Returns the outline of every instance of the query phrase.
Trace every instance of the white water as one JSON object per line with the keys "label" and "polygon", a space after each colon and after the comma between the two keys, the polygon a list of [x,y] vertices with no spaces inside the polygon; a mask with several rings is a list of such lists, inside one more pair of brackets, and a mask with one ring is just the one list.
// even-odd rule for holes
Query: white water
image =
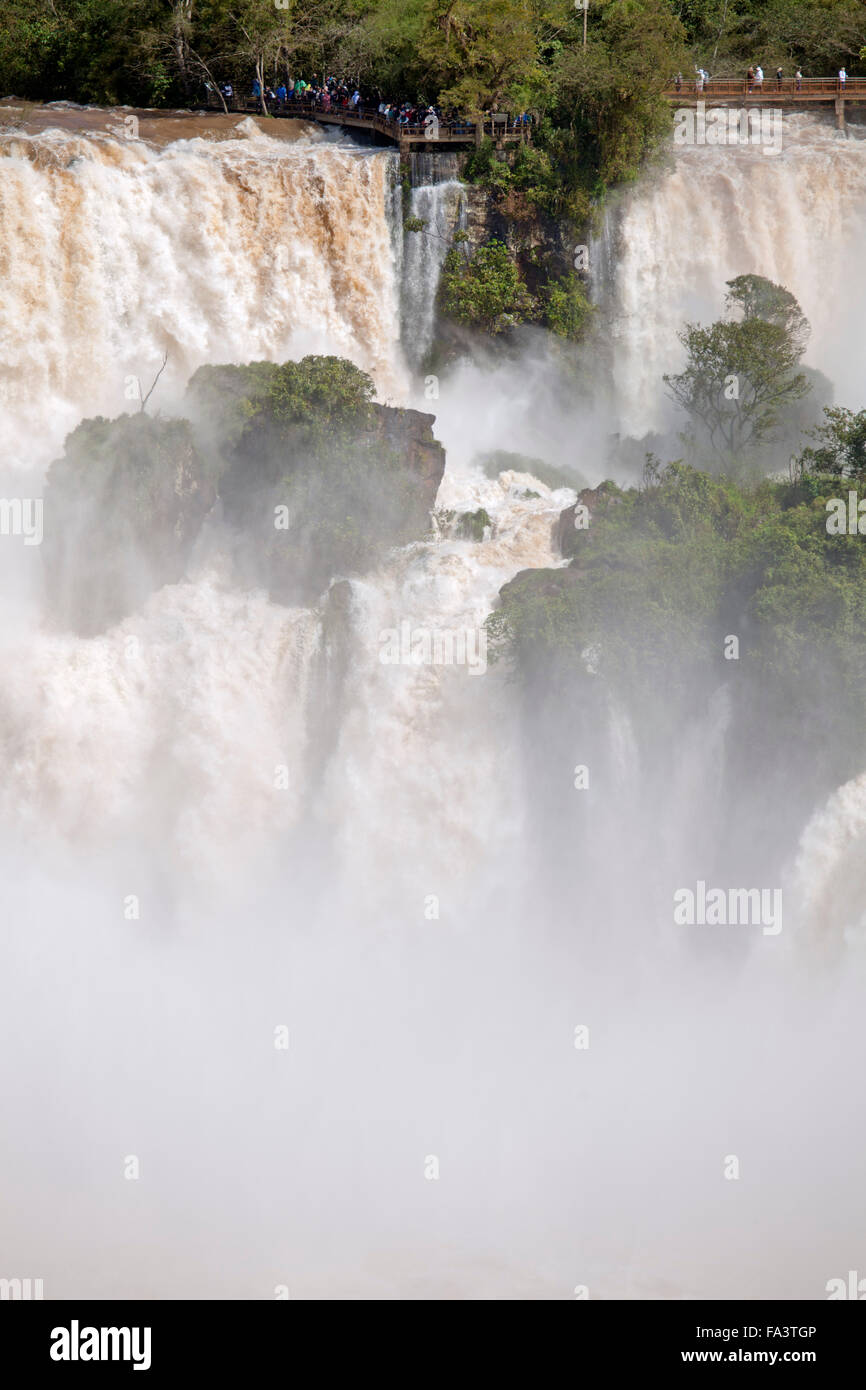
{"label": "white water", "polygon": [[182,140],[157,149],[145,142],[61,130],[0,136],[0,268],[5,286],[0,308],[0,342],[4,366],[0,420],[8,458],[23,464],[47,465],[81,416],[118,414],[137,407],[139,379],[145,392],[168,353],[160,403],[174,400],[201,363],[279,360],[328,351],[349,357],[372,374],[383,399],[404,394],[407,379],[395,345],[399,336],[399,283],[390,249],[389,217],[395,156],[362,152],[306,138],[290,144],[264,136],[250,118],[238,128],[237,137],[220,141]]}
{"label": "white water", "polygon": [[590,254],[606,285],[596,287],[610,310],[614,340],[611,402],[621,433],[638,435],[670,425],[673,415],[660,377],[680,369],[684,355],[675,335],[686,320],[707,323],[722,316],[726,280],[752,272],[781,283],[797,296],[813,328],[806,361],[832,378],[838,401],[859,410],[866,402],[862,368],[862,335],[866,304],[866,127],[851,126],[847,140],[831,123],[806,114],[785,116],[781,153],[767,155],[761,147],[695,147],[676,150],[670,168],[634,188],[609,215],[605,235]]}
{"label": "white water", "polygon": [[465,223],[465,198],[463,186],[456,179],[412,188],[409,216],[422,220],[426,224],[424,230],[409,234],[403,269],[403,304],[404,342],[408,358],[413,365],[420,365],[433,340],[435,317],[435,300],[441,268],[455,231],[462,229]]}
{"label": "white water", "polygon": [[[517,705],[503,671],[380,663],[380,633],[389,627],[478,628],[502,584],[523,568],[555,565],[551,527],[571,495],[510,471],[486,480],[468,462],[480,448],[520,449],[592,471],[582,422],[549,406],[541,364],[495,376],[469,365],[443,383],[436,429],[450,451],[440,510],[488,510],[493,527],[481,542],[453,539],[446,525],[351,584],[347,632],[329,652],[328,605],[293,611],[232,588],[212,556],[108,634],[85,640],[49,632],[37,607],[3,594],[0,723],[4,772],[0,801],[7,965],[1,986],[4,1056],[18,1055],[0,1156],[11,1201],[2,1274],[44,1274],[47,1294],[267,1297],[284,1281],[295,1295],[565,1296],[588,1280],[594,1296],[815,1295],[851,1262],[848,1133],[825,1083],[826,1043],[801,980],[786,994],[766,942],[755,946],[755,970],[727,988],[679,960],[654,920],[620,922],[590,885],[577,885],[565,941],[548,934],[545,887],[528,877],[538,809],[526,801]],[[21,462],[42,465],[81,415],[122,410],[125,377],[148,374],[170,352],[169,400],[198,363],[340,351],[373,371],[382,395],[402,393],[409,379],[399,344],[399,264],[389,223],[391,157],[302,142],[288,149],[248,130],[247,139],[153,149],[68,134],[13,139],[0,176],[7,278],[5,439]],[[694,257],[668,300],[661,268],[647,271],[635,238],[617,292],[644,307],[622,340],[617,366],[646,428],[649,371],[660,372],[689,273],[710,275],[711,251],[674,237],[686,174],[645,196],[669,256]],[[674,835],[688,834],[689,802],[717,772],[728,724],[724,697],[685,734]],[[820,856],[825,878],[863,828],[860,793],[842,794],[804,841],[801,872]],[[614,892],[640,861],[640,823],[611,825],[598,877]],[[429,333],[438,249],[403,267],[418,343]],[[338,717],[317,759],[321,661],[348,658]],[[799,1192],[792,1149],[801,1168],[834,1177],[841,1197],[791,1223]],[[618,782],[637,787],[640,771],[627,712],[615,710],[608,730]],[[453,215],[454,190],[414,192],[434,222]],[[856,1037],[856,1001],[843,996],[834,1016],[845,1037]],[[743,1186],[721,1182],[723,1154],[743,1152]],[[591,1023],[595,1049],[584,1057],[571,1046],[575,1023]],[[143,1161],[139,1184],[121,1178],[128,1153]],[[289,1026],[289,1055],[274,1052],[273,1027]],[[423,1180],[429,1153],[441,1157],[442,1182]],[[128,895],[140,897],[140,922],[123,916]],[[770,1080],[759,1095],[753,1083],[757,1058]],[[581,750],[562,749],[566,781]],[[288,788],[274,786],[275,767],[289,768]],[[604,968],[587,967],[589,940]]]}

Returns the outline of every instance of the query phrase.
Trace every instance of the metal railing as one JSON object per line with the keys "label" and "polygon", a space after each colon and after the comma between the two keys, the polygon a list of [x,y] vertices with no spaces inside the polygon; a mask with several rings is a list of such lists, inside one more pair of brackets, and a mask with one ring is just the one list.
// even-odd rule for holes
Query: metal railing
{"label": "metal railing", "polygon": [[[476,137],[476,122],[463,118],[447,119],[439,118],[434,127],[439,133],[434,135],[425,121],[403,121],[397,114],[387,117],[369,108],[307,102],[290,98],[272,101],[265,98],[268,115],[318,120],[329,123],[374,130],[396,141],[405,138],[417,140],[445,140],[470,141]],[[528,138],[532,123],[530,118],[514,118],[504,113],[485,117],[482,122],[483,134],[498,139],[514,140]],[[261,101],[258,97],[234,95],[224,100],[231,113],[263,114]],[[214,94],[209,92],[205,108],[219,112],[223,110],[222,101]]]}
{"label": "metal railing", "polygon": [[718,98],[744,96],[787,97],[794,100],[803,98],[830,99],[837,96],[850,97],[866,97],[866,77],[849,78],[843,83],[837,78],[803,78],[798,81],[795,77],[784,77],[780,80],[773,75],[765,75],[762,84],[747,78],[711,78],[703,83],[693,78],[683,79],[681,86],[673,84],[665,90],[664,96],[671,98],[682,96],[713,96]]}

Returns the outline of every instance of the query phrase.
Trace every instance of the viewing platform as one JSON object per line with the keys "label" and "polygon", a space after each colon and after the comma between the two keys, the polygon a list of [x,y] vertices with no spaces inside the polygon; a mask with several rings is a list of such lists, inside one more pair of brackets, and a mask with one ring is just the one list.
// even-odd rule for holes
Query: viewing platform
{"label": "viewing platform", "polygon": [[847,103],[866,103],[866,78],[849,78],[843,83],[837,78],[802,78],[799,84],[794,77],[783,77],[780,82],[773,76],[765,76],[763,83],[748,82],[746,78],[738,79],[711,78],[699,91],[695,78],[684,79],[681,88],[670,86],[663,94],[670,102],[680,105],[695,105],[700,101],[718,105],[767,105],[791,108],[802,107],[807,109],[820,104],[835,105],[837,112]]}
{"label": "viewing platform", "polygon": [[[282,107],[279,103],[267,102],[268,116],[309,120],[323,124],[367,132],[398,147],[401,154],[422,151],[433,151],[444,146],[452,148],[479,146],[484,138],[492,138],[497,147],[518,143],[531,143],[531,121],[516,120],[504,113],[493,113],[476,122],[465,120],[441,120],[432,125],[421,123],[402,124],[395,118],[387,119],[375,111],[339,107],[328,109],[316,104],[288,100]],[[257,115],[263,114],[260,102],[252,97],[244,99],[235,97],[227,100],[229,111]],[[206,109],[222,111],[222,104],[212,95]]]}

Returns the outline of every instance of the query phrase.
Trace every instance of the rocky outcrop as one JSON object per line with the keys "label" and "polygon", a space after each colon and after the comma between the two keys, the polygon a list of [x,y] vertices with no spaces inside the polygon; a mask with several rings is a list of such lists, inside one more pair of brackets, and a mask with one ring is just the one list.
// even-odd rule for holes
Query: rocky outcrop
{"label": "rocky outcrop", "polygon": [[595,488],[583,488],[578,494],[576,502],[561,512],[554,533],[554,541],[563,557],[570,559],[576,554],[581,538],[590,535],[592,515],[601,507],[607,505],[615,505],[618,500],[617,491],[609,482],[605,481]]}
{"label": "rocky outcrop", "polygon": [[310,358],[298,363],[203,368],[193,378],[186,398],[190,419],[165,420],[141,414],[84,421],[67,439],[65,454],[50,467],[46,492],[43,555],[49,603],[56,622],[84,634],[98,633],[136,609],[157,588],[183,579],[206,515],[214,513],[206,543],[229,553],[238,583],[266,588],[276,601],[294,604],[314,603],[333,580],[368,571],[389,548],[425,536],[445,464],[445,452],[433,435],[434,416],[375,404],[369,379],[350,364],[334,358]]}
{"label": "rocky outcrop", "polygon": [[382,406],[370,401],[363,374],[347,363],[334,368],[335,359],[308,359],[276,369],[267,389],[245,405],[246,421],[225,448],[227,466],[219,488],[225,520],[234,535],[236,563],[242,582],[266,587],[273,598],[286,604],[313,603],[333,579],[365,572],[374,566],[388,549],[425,536],[445,464],[445,452],[433,436],[434,417],[411,410]]}
{"label": "rocky outcrop", "polygon": [[140,605],[154,589],[181,580],[205,515],[213,505],[216,493],[187,421],[154,419],[141,413],[110,421],[100,418],[85,421],[67,438],[64,456],[50,467],[45,494],[45,520],[42,550],[49,601],[57,623],[86,635],[104,630]]}

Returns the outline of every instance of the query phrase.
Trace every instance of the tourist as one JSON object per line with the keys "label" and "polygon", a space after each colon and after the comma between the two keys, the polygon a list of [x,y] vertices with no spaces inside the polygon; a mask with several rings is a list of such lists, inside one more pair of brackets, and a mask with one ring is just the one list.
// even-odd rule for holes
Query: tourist
{"label": "tourist", "polygon": [[696,69],[695,88],[696,93],[700,94],[703,90],[704,81],[703,70],[701,69]]}
{"label": "tourist", "polygon": [[847,77],[846,69],[843,66],[839,71],[838,75],[839,83],[840,87],[844,89],[846,83]]}
{"label": "tourist", "polygon": [[803,79],[801,70],[798,68],[795,75],[795,87],[798,92],[802,90],[802,83]]}
{"label": "tourist", "polygon": [[682,84],[683,80],[681,72],[678,72],[675,79],[675,88],[678,93],[682,91]]}
{"label": "tourist", "polygon": [[764,76],[762,67],[758,65],[755,70],[755,85],[758,91],[762,91]]}
{"label": "tourist", "polygon": [[747,85],[747,93],[752,93],[755,75],[753,67],[749,67],[746,77]]}
{"label": "tourist", "polygon": [[278,86],[276,94],[280,109],[285,109],[287,98],[287,90],[284,82]]}
{"label": "tourist", "polygon": [[783,79],[783,69],[780,65],[776,71],[776,77],[778,89],[781,90]]}

